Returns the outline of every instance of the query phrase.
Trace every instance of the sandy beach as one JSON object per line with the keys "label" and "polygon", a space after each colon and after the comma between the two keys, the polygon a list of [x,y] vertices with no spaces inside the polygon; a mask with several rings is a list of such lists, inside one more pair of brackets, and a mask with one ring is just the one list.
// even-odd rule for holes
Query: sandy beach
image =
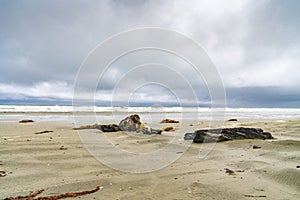
{"label": "sandy beach", "polygon": [[[223,127],[257,127],[271,133],[275,138],[271,140],[242,140],[217,143],[209,154],[203,158],[199,159],[199,149],[211,144],[192,144],[186,152],[175,152],[182,155],[177,161],[162,169],[147,173],[128,173],[112,169],[106,166],[93,157],[84,146],[79,136],[80,132],[91,133],[100,132],[96,130],[71,130],[76,126],[69,120],[40,120],[36,117],[33,123],[17,123],[22,119],[17,117],[13,120],[0,122],[0,169],[2,173],[0,179],[0,199],[13,196],[27,195],[31,192],[42,189],[46,190],[39,196],[46,196],[94,189],[100,185],[100,190],[92,194],[76,197],[82,199],[217,199],[259,199],[282,200],[300,199],[300,168],[296,167],[300,165],[300,119],[239,119],[235,122],[226,122]],[[172,132],[164,132],[160,135],[152,135],[137,137],[121,132],[105,133],[112,143],[122,149],[133,152],[149,152],[159,149],[163,146],[168,144],[177,132],[191,132],[197,129],[208,127],[208,121],[185,120],[177,124],[171,124],[176,130]],[[157,122],[152,122],[151,126],[159,129],[162,125]],[[54,132],[35,134],[46,130]],[[110,123],[107,119],[102,123]],[[261,148],[254,149],[254,145]],[[27,118],[33,118],[29,114]]]}

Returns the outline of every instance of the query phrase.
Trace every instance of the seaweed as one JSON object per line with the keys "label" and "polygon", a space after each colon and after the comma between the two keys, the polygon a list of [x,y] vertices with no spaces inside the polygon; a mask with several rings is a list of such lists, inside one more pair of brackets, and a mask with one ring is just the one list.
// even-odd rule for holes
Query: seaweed
{"label": "seaweed", "polygon": [[95,189],[91,190],[87,190],[79,192],[72,192],[61,194],[49,196],[41,197],[35,197],[45,191],[44,189],[40,190],[37,191],[33,193],[26,196],[9,197],[4,199],[5,200],[55,200],[68,198],[72,198],[85,195],[90,194],[97,192],[100,188],[98,185]]}

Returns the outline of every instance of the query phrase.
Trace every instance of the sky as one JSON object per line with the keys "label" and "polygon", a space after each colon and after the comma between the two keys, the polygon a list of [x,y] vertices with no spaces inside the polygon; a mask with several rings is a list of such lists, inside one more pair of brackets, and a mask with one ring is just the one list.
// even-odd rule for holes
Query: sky
{"label": "sky", "polygon": [[[44,104],[72,102],[75,82],[81,65],[93,49],[108,38],[118,33],[133,29],[147,27],[155,27],[173,30],[193,39],[203,48],[214,64],[222,80],[226,95],[227,107],[300,107],[300,2],[296,0],[262,0],[258,1],[250,0],[196,0],[192,1],[170,0],[145,1],[133,0],[124,1],[118,0],[103,1],[89,0],[48,0],[22,0],[16,1],[0,0],[0,103],[35,103]],[[188,82],[194,73],[190,66],[180,58],[165,52],[143,50],[124,57],[111,65],[106,74],[98,83],[94,96],[98,105],[108,105],[113,99],[114,105],[152,105],[156,106],[175,105],[179,102],[183,105],[190,105],[190,100],[196,97],[199,106],[210,106],[211,97],[206,85],[205,77],[199,78],[195,76],[192,91]],[[159,64],[144,66],[134,71],[132,67],[144,64],[153,63],[168,64],[169,68]],[[101,74],[96,73],[94,77],[99,78]]]}

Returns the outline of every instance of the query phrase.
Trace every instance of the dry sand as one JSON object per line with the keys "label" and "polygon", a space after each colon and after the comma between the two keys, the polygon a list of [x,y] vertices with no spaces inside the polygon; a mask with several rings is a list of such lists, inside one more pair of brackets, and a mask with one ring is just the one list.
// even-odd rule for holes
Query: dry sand
{"label": "dry sand", "polygon": [[[203,159],[199,159],[199,149],[211,144],[192,144],[185,153],[175,152],[183,155],[175,162],[160,170],[149,173],[136,174],[123,172],[112,169],[102,164],[89,154],[81,141],[77,131],[72,130],[73,124],[69,121],[36,121],[32,123],[20,124],[17,120],[13,122],[0,122],[0,171],[5,171],[5,175],[0,178],[0,198],[27,194],[40,189],[46,189],[42,196],[93,189],[98,185],[102,187],[98,192],[80,197],[80,199],[231,199],[269,199],[275,200],[300,199],[300,168],[296,167],[300,165],[300,119],[280,119],[276,120],[256,119],[240,119],[236,122],[226,122],[225,127],[243,126],[248,127],[258,127],[270,132],[277,139],[271,140],[250,140],[230,141],[216,144],[211,152]],[[163,135],[133,137],[122,132],[105,134],[120,148],[130,151],[143,152],[149,152],[167,145],[176,131],[189,132],[199,128],[206,128],[209,122],[185,121],[171,125],[178,128],[175,132],[163,132]],[[49,130],[54,132],[40,134],[33,134],[45,130]],[[225,168],[233,170],[233,175],[227,174]],[[260,149],[253,149],[253,145],[261,147]],[[161,127],[158,123],[150,126]],[[97,132],[97,130],[84,130],[86,131]]]}

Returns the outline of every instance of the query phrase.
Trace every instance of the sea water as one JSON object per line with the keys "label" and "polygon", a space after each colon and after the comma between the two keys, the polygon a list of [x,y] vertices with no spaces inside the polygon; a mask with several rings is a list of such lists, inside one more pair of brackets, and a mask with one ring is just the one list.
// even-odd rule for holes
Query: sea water
{"label": "sea water", "polygon": [[69,117],[74,115],[89,114],[87,113],[94,114],[103,118],[109,118],[113,115],[117,115],[121,118],[131,114],[137,113],[146,118],[149,117],[159,118],[168,117],[177,119],[183,116],[192,119],[210,119],[215,116],[220,117],[224,117],[225,119],[232,118],[270,119],[293,118],[300,118],[300,108],[233,108],[215,109],[198,107],[126,107],[122,107],[84,106],[66,106],[56,105],[52,106],[24,105],[0,105],[0,119],[5,119],[29,115],[39,117],[43,116],[44,119],[60,118],[64,119],[67,115]]}

